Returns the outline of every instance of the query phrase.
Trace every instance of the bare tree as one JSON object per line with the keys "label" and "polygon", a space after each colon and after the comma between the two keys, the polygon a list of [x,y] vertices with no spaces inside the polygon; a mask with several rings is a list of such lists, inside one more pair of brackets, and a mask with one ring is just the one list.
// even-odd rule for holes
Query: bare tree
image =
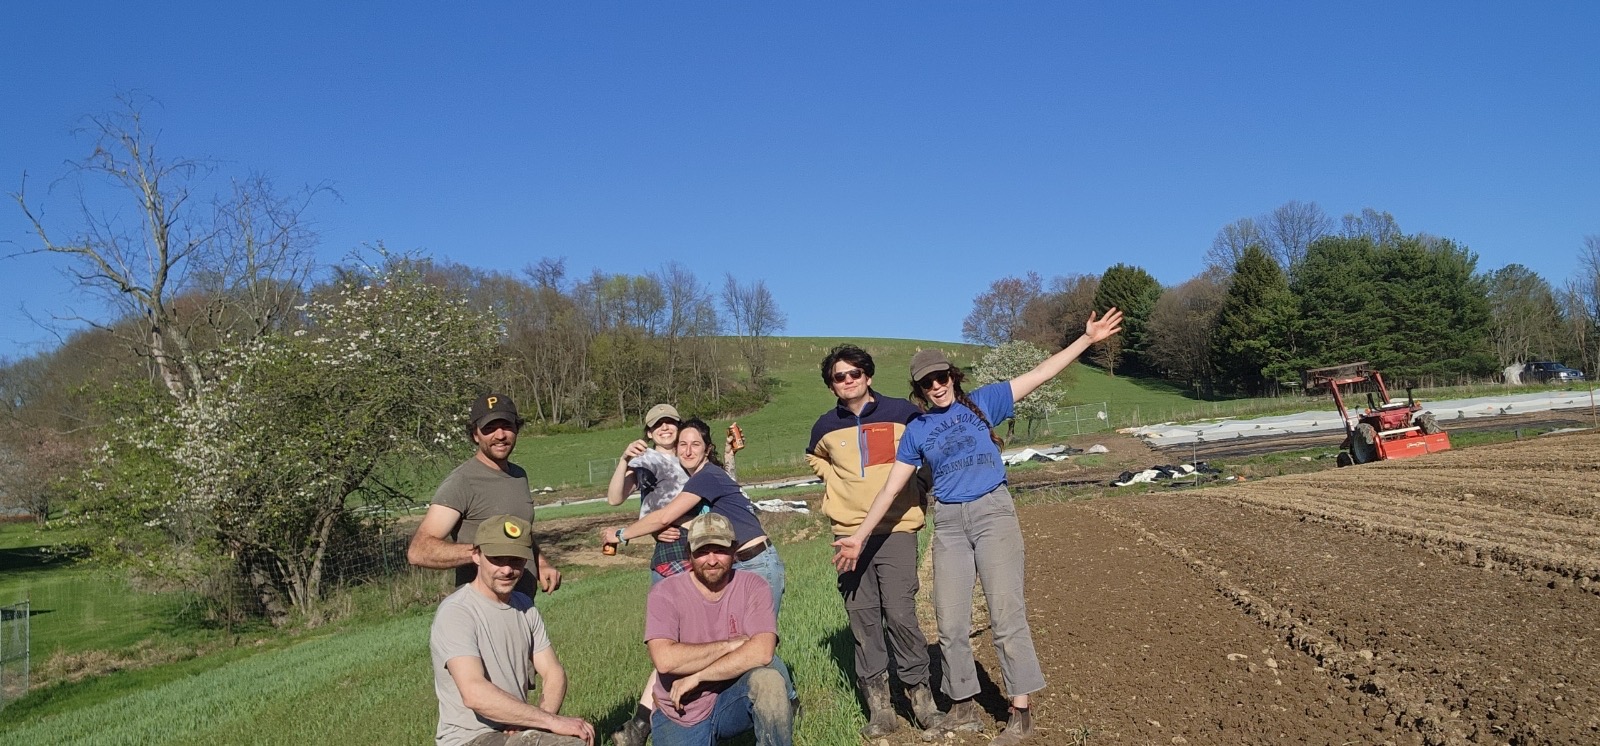
{"label": "bare tree", "polygon": [[1262,229],[1269,241],[1267,248],[1287,273],[1297,266],[1312,242],[1332,232],[1332,221],[1315,202],[1303,202],[1291,200],[1266,215],[1262,220]]}
{"label": "bare tree", "polygon": [[1346,214],[1341,220],[1340,235],[1347,238],[1369,238],[1376,244],[1382,246],[1391,244],[1403,235],[1399,226],[1393,215],[1385,211],[1378,211],[1372,208],[1363,208],[1359,214],[1355,213]]}
{"label": "bare tree", "polygon": [[1052,279],[1049,288],[1027,304],[1023,314],[1022,332],[1017,337],[1046,350],[1054,350],[1065,346],[1082,333],[1082,325],[1094,308],[1094,301],[1099,281],[1096,275],[1075,274]]}
{"label": "bare tree", "polygon": [[757,385],[763,380],[767,371],[766,338],[783,330],[788,322],[762,279],[742,284],[729,272],[725,276],[721,299],[734,332],[753,383]]}
{"label": "bare tree", "polygon": [[[310,265],[310,247],[315,237],[301,219],[313,198],[327,188],[308,189],[291,197],[280,197],[264,177],[233,183],[231,191],[207,199],[200,191],[215,167],[207,161],[167,157],[159,148],[160,132],[149,128],[145,114],[148,98],[122,94],[114,112],[88,118],[81,132],[94,138],[94,149],[84,159],[71,163],[68,175],[56,183],[76,187],[80,220],[76,228],[58,232],[47,225],[43,207],[28,200],[25,176],[14,198],[39,239],[39,247],[20,254],[56,254],[69,259],[65,270],[81,288],[106,300],[123,315],[140,318],[135,346],[151,359],[162,383],[175,399],[183,400],[201,375],[191,330],[210,321],[219,333],[238,329],[259,334],[284,313],[285,298],[296,292]],[[134,206],[130,220],[113,204],[91,203],[86,186],[106,185]],[[184,305],[177,301],[188,292],[207,295],[207,302]],[[75,318],[102,328],[113,328],[92,318]]]}
{"label": "bare tree", "polygon": [[1269,244],[1269,240],[1256,220],[1251,218],[1242,218],[1225,226],[1219,230],[1206,254],[1206,265],[1229,273],[1244,254],[1245,249],[1252,244],[1266,248]]}
{"label": "bare tree", "polygon": [[1197,389],[1211,377],[1210,344],[1213,329],[1228,292],[1229,274],[1213,268],[1161,294],[1148,321],[1149,356],[1154,365],[1166,376],[1178,379]]}
{"label": "bare tree", "polygon": [[1535,272],[1519,264],[1512,264],[1491,273],[1488,278],[1488,297],[1491,309],[1490,340],[1500,366],[1553,357],[1556,353],[1561,326],[1561,310],[1555,294],[1547,282]]}
{"label": "bare tree", "polygon": [[992,282],[988,290],[978,295],[973,302],[973,309],[963,321],[963,338],[975,344],[997,346],[1016,340],[1023,331],[1024,315],[1027,306],[1041,296],[1042,280],[1037,272],[1030,271],[1023,277],[1008,276]]}

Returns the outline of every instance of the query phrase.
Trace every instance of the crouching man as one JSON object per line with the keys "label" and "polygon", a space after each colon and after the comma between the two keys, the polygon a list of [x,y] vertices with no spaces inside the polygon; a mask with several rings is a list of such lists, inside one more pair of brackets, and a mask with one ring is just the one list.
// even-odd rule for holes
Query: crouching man
{"label": "crouching man", "polygon": [[[582,719],[557,715],[566,691],[566,675],[550,643],[540,615],[529,596],[515,590],[535,552],[529,522],[508,514],[485,519],[477,528],[469,560],[476,566],[476,576],[441,602],[431,629],[430,644],[439,714],[435,743],[445,746],[468,744],[475,746],[594,746],[594,727]],[[543,681],[539,706],[526,703],[532,672]]]}
{"label": "crouching man", "polygon": [[757,746],[789,746],[792,742],[792,705],[788,697],[790,686],[785,669],[773,666],[778,637],[770,589],[764,579],[754,573],[734,571],[736,536],[727,517],[709,512],[694,520],[687,531],[692,571],[665,578],[651,589],[647,603],[645,640],[659,679],[655,686],[656,708],[651,723],[655,746],[707,746],[753,729]]}

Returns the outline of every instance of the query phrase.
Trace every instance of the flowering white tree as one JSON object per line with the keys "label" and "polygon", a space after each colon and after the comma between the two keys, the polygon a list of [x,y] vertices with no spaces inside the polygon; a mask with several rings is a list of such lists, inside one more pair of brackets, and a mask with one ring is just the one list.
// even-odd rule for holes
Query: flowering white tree
{"label": "flowering white tree", "polygon": [[[114,513],[106,525],[138,523],[166,539],[162,550],[191,559],[226,557],[246,579],[275,623],[287,618],[288,606],[309,609],[324,593],[325,561],[340,541],[361,541],[367,528],[352,509],[358,498],[381,501],[390,491],[375,479],[389,466],[462,438],[462,417],[502,332],[492,320],[404,270],[392,269],[344,281],[335,295],[303,306],[306,324],[292,333],[269,335],[222,351],[216,377],[200,382],[192,397],[127,436],[134,449],[170,463],[171,489],[152,495],[166,478],[148,482],[144,494],[95,501],[97,511]],[[100,488],[117,492],[132,486],[100,481]]]}
{"label": "flowering white tree", "polygon": [[[1005,343],[990,349],[972,371],[978,386],[1011,379],[1028,372],[1048,357],[1048,353],[1032,343],[1020,340]],[[1058,409],[1066,392],[1066,379],[1072,375],[1069,369],[1041,386],[1027,397],[1016,403],[1014,417],[1008,428],[1008,438],[1014,431],[1016,419],[1026,420],[1031,437],[1034,421],[1046,418]]]}

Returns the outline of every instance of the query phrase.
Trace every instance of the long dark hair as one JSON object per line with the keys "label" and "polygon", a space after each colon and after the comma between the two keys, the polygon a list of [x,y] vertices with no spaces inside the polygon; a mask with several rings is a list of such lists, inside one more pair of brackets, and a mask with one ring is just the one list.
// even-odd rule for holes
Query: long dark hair
{"label": "long dark hair", "polygon": [[706,444],[707,454],[706,459],[719,467],[724,467],[723,463],[718,456],[715,444],[711,437],[711,430],[709,424],[697,417],[693,417],[680,424],[679,430],[681,443],[681,435],[684,430],[693,429],[701,433]]}
{"label": "long dark hair", "polygon": [[[961,369],[952,365],[948,370],[951,386],[953,387],[955,400],[973,411],[988,429],[989,436],[997,448],[1004,448],[1004,442],[988,419],[985,413],[967,395],[962,386],[965,376]],[[912,396],[925,410],[931,406],[931,401],[921,386],[919,381],[913,380],[911,384]]]}

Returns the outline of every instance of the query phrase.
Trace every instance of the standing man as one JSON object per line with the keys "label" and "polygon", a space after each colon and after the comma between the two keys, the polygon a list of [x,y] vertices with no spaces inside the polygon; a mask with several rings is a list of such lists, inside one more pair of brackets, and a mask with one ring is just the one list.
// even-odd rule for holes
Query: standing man
{"label": "standing man", "polygon": [[[503,394],[481,395],[471,407],[467,429],[469,439],[478,447],[475,454],[451,472],[440,485],[408,548],[407,557],[412,566],[437,569],[456,569],[456,584],[470,583],[479,569],[471,560],[472,545],[458,542],[458,537],[473,537],[481,523],[490,516],[509,514],[531,524],[534,508],[526,471],[509,461],[523,422],[511,398]],[[561,573],[534,547],[538,588],[550,593],[560,586]],[[531,598],[536,590],[533,573],[523,574],[517,589]]]}
{"label": "standing man", "polygon": [[[594,746],[594,727],[583,719],[558,715],[566,690],[567,676],[550,643],[540,615],[529,596],[514,590],[535,553],[529,524],[517,516],[498,515],[479,522],[468,555],[477,572],[474,579],[441,602],[430,632],[430,647],[439,712],[436,741],[441,746]],[[527,703],[531,666],[543,684],[539,706]]]}
{"label": "standing man", "polygon": [[790,683],[775,654],[778,637],[770,587],[758,574],[734,570],[736,537],[730,520],[718,513],[707,513],[694,520],[688,530],[692,570],[669,577],[653,587],[647,600],[645,642],[659,678],[655,686],[656,709],[652,729],[655,746],[708,746],[753,729],[757,746],[789,746],[793,739],[793,705],[788,696]]}
{"label": "standing man", "polygon": [[[893,650],[896,677],[912,705],[917,727],[930,729],[941,718],[929,687],[929,650],[916,618],[918,531],[924,526],[925,474],[909,482],[865,546],[855,569],[838,574],[838,589],[843,598],[854,641],[855,674],[869,707],[868,722],[859,733],[866,738],[878,738],[899,729],[889,686],[889,650]],[[826,482],[822,510],[830,520],[836,538],[855,533],[887,479],[905,426],[921,413],[910,401],[881,395],[871,388],[875,365],[869,353],[849,343],[834,348],[821,363],[822,380],[837,397],[837,406],[820,417],[813,427],[806,459],[812,470]]]}

